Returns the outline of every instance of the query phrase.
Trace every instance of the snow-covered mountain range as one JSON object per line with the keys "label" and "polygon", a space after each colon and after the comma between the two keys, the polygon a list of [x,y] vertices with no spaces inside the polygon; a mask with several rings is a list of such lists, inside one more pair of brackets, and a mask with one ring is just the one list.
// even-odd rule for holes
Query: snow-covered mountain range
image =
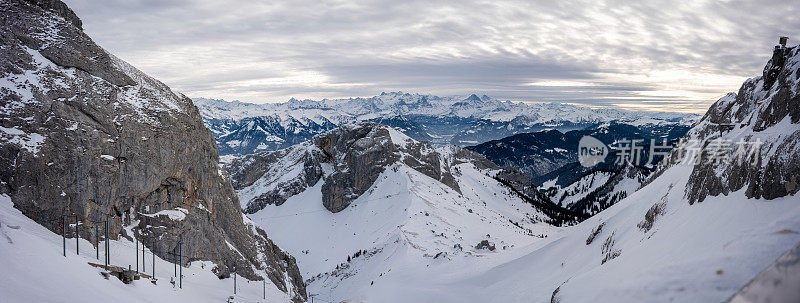
{"label": "snow-covered mountain range", "polygon": [[453,96],[444,97],[398,92],[390,92],[369,98],[325,99],[320,101],[292,99],[284,103],[257,104],[198,98],[192,99],[200,110],[205,123],[217,138],[221,155],[241,155],[284,148],[296,144],[341,125],[358,122],[375,122],[396,127],[414,139],[428,141],[436,145],[451,144],[459,146],[472,145],[524,132],[533,132],[546,129],[557,129],[565,131],[613,121],[635,125],[691,125],[699,116],[692,114],[639,112],[611,109],[600,109],[561,103],[524,103],[498,100],[485,95]]}
{"label": "snow-covered mountain range", "polygon": [[[637,190],[652,170],[663,158],[664,150],[657,150],[650,159],[652,141],[655,146],[672,146],[689,130],[688,126],[668,124],[664,125],[645,125],[637,126],[612,122],[588,129],[574,130],[564,133],[554,130],[520,134],[467,147],[467,149],[480,153],[496,164],[513,167],[531,176],[533,181],[554,203],[573,211],[589,216],[596,214],[619,201]],[[620,161],[621,157],[632,154],[630,149],[611,149],[603,162],[591,167],[584,167],[578,161],[578,143],[585,136],[590,136],[612,148],[627,140],[641,140],[639,159]]]}

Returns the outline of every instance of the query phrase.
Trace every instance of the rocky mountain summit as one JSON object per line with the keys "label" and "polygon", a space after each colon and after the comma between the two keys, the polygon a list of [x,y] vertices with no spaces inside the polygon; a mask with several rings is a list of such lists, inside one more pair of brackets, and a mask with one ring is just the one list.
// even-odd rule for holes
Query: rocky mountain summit
{"label": "rocky mountain summit", "polygon": [[314,137],[312,141],[274,152],[265,152],[244,157],[233,161],[226,166],[230,172],[233,185],[238,191],[246,213],[255,213],[270,205],[281,205],[289,198],[321,182],[322,202],[325,208],[334,213],[342,210],[372,187],[380,175],[395,164],[400,163],[460,193],[461,189],[456,179],[460,173],[457,166],[465,162],[481,170],[491,171],[492,176],[512,188],[531,202],[540,206],[555,220],[574,220],[571,213],[553,206],[548,199],[534,190],[527,176],[513,169],[499,167],[479,154],[453,146],[434,148],[427,142],[414,140],[392,127],[370,122],[343,126],[325,134]]}
{"label": "rocky mountain summit", "polygon": [[435,269],[436,275],[451,275],[459,269],[511,257],[515,247],[523,247],[547,238],[547,233],[558,226],[574,224],[585,217],[553,204],[531,184],[530,177],[514,169],[498,167],[481,155],[452,145],[435,148],[430,143],[413,139],[394,127],[367,122],[341,126],[308,142],[282,150],[249,155],[226,164],[245,211],[254,222],[271,230],[275,241],[298,258],[300,268],[312,292],[324,294],[325,300],[340,301],[366,292],[388,296],[396,291],[371,286],[396,288],[406,279],[425,279],[421,274]]}
{"label": "rocky mountain summit", "polygon": [[80,238],[95,239],[94,225],[109,220],[111,238],[136,238],[164,260],[170,259],[182,238],[185,262],[205,260],[217,263],[214,272],[220,277],[227,277],[234,265],[238,274],[254,280],[268,279],[281,291],[290,293],[295,301],[304,301],[306,297],[304,285],[293,257],[274,245],[265,232],[251,223],[241,213],[238,200],[227,175],[218,165],[218,154],[213,136],[203,125],[199,112],[190,100],[99,47],[82,31],[80,19],[60,0],[0,1],[0,29],[0,134],[0,193],[10,196],[15,208],[54,232],[60,232],[62,215],[74,215],[83,221]]}

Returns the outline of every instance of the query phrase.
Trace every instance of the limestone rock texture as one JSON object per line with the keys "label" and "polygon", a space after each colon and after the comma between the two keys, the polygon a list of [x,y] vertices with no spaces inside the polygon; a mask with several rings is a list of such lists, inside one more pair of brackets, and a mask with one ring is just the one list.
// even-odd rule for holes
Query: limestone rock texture
{"label": "limestone rock texture", "polygon": [[222,278],[230,275],[230,268],[235,266],[239,274],[250,279],[267,278],[280,289],[290,293],[296,301],[306,301],[305,288],[293,257],[274,245],[265,232],[252,224],[241,212],[238,199],[227,174],[218,164],[218,151],[212,134],[204,127],[199,113],[192,101],[104,50],[82,31],[80,19],[62,2],[57,0],[9,0],[0,2],[0,159],[0,194],[9,194],[16,208],[54,232],[60,232],[60,220],[63,215],[75,215],[85,222],[80,237],[94,239],[94,225],[109,219],[112,238],[137,238],[162,258],[169,260],[182,238],[185,261],[209,260],[216,263],[215,273]]}

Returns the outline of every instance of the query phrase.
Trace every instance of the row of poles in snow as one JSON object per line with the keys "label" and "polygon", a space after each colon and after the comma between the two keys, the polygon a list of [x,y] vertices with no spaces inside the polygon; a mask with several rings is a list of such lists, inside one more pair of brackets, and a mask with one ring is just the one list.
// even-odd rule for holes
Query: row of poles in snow
{"label": "row of poles in snow", "polygon": [[[49,225],[56,223],[55,228],[60,226],[62,237],[62,252],[64,257],[66,257],[67,243],[67,232],[69,223],[69,219],[74,219],[76,246],[76,254],[80,256],[80,226],[87,222],[92,223],[95,233],[95,237],[96,259],[99,260],[100,256],[99,250],[100,242],[100,224],[103,224],[104,234],[103,240],[104,244],[104,269],[107,271],[111,263],[110,254],[110,237],[109,233],[110,227],[110,216],[106,215],[105,221],[95,221],[75,215],[62,215],[60,218],[40,221]],[[174,277],[179,277],[178,286],[182,289],[183,267],[183,261],[179,270],[177,264],[179,259],[182,261],[184,257],[182,251],[182,236],[178,242],[177,252],[167,252],[167,254],[173,257],[172,261],[174,269]],[[133,236],[135,240],[136,272],[139,273],[139,239]],[[153,278],[155,276],[155,269],[156,257],[154,253],[155,245],[153,241],[151,249],[152,261],[151,269]],[[40,212],[26,208],[22,208],[23,213],[28,212],[28,216],[32,218],[36,221],[39,213]],[[146,245],[142,244],[142,255],[143,273],[146,272],[145,259],[146,261]],[[237,275],[235,265],[231,269],[234,276],[234,294],[237,294]],[[266,299],[266,281],[267,277],[265,274],[262,286],[262,291],[264,299]]]}
{"label": "row of poles in snow", "polygon": [[[237,275],[235,266],[236,265],[232,266],[232,270],[234,283],[234,295],[238,294],[237,293]],[[265,276],[262,282],[262,286],[263,298],[266,299],[266,283],[267,277]]]}
{"label": "row of poles in snow", "polygon": [[[100,242],[99,237],[99,225],[101,222],[104,226],[104,268],[107,272],[110,263],[109,222],[109,216],[106,216],[106,220],[98,222],[87,220],[93,223],[95,231],[95,237],[96,259],[99,259],[99,246]],[[67,225],[68,218],[75,218],[75,224],[76,254],[80,255],[79,244],[80,237],[79,234],[79,228],[81,223],[77,215],[64,215],[61,217],[62,225],[62,242],[63,256],[66,257],[66,238]],[[178,286],[182,289],[182,284],[183,272],[182,274],[183,264],[178,271],[177,260],[183,260],[182,249],[182,236],[178,246],[178,253],[170,252],[166,253],[174,257],[172,261],[174,268],[174,276],[179,277]],[[135,240],[136,272],[139,273],[139,239],[133,236]],[[152,261],[151,263],[152,277],[155,278],[155,271],[156,257],[154,252],[155,244],[153,241],[151,248]],[[142,272],[146,274],[146,247],[142,243]],[[237,274],[234,266],[232,270],[234,277],[234,295],[237,295]],[[266,277],[264,277],[262,290],[264,299],[266,299]]]}
{"label": "row of poles in snow", "polygon": [[[100,244],[99,235],[99,225],[101,222],[104,226],[104,268],[107,272],[110,263],[109,222],[109,216],[106,216],[106,220],[98,222],[87,220],[93,223],[95,231],[95,237],[96,259],[99,259],[99,248]],[[79,244],[80,237],[79,230],[81,223],[77,215],[62,215],[61,219],[62,223],[62,240],[63,256],[66,257],[66,235],[68,218],[75,218],[76,255],[80,255]],[[183,260],[182,249],[182,238],[180,238],[178,248],[178,253],[170,252],[166,253],[174,257],[172,261],[174,268],[174,276],[179,277],[178,286],[182,289],[182,273],[183,265],[180,266],[180,276],[178,272],[177,260]],[[139,274],[139,239],[133,235],[135,241],[136,273]],[[142,245],[142,273],[146,273],[146,252],[144,242]],[[151,248],[152,262],[151,268],[152,270],[152,276],[155,277],[155,269],[156,257],[154,252]],[[152,248],[155,249],[155,243],[153,242]]]}

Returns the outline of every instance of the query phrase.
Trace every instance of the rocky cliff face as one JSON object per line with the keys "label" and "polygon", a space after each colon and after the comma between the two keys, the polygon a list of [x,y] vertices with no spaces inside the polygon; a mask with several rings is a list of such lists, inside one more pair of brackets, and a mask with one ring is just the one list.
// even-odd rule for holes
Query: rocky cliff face
{"label": "rocky cliff face", "polygon": [[[59,1],[29,1],[13,0],[0,3],[2,34],[0,38],[0,155],[0,192],[10,196],[16,208],[53,231],[59,232],[61,215],[77,215],[89,227],[108,218],[111,226],[111,237],[139,238],[162,258],[168,259],[182,237],[185,261],[210,260],[217,264],[215,271],[219,277],[227,277],[233,265],[242,276],[253,279],[269,278],[281,291],[291,290],[296,301],[306,300],[304,286],[293,257],[282,251],[268,239],[265,232],[247,223],[240,210],[237,197],[225,172],[218,167],[218,155],[214,139],[202,123],[198,110],[188,98],[174,93],[162,83],[146,75],[97,46],[81,29],[81,22],[67,6]],[[84,228],[79,236],[90,239],[95,237],[93,228]],[[184,214],[176,217],[168,215],[177,212]]]}
{"label": "rocky cliff face", "polygon": [[389,127],[382,127],[374,123],[367,123],[351,127],[347,126],[315,139],[315,144],[325,156],[322,162],[331,164],[333,171],[327,177],[322,187],[323,197],[323,205],[332,212],[337,212],[348,206],[350,202],[365,192],[388,166],[396,162],[400,161],[412,168],[459,191],[447,166],[442,164],[438,153],[433,149],[429,143],[414,140]]}
{"label": "rocky cliff face", "polygon": [[701,202],[708,196],[714,196],[744,189],[747,197],[770,199],[796,194],[799,190],[797,172],[800,167],[800,160],[796,156],[800,151],[800,132],[797,127],[800,117],[800,47],[778,48],[765,68],[763,76],[749,79],[743,83],[737,94],[731,93],[714,103],[706,114],[686,136],[682,145],[672,153],[671,158],[664,166],[686,163],[684,159],[690,158],[694,160],[690,180],[686,190],[690,203]]}

